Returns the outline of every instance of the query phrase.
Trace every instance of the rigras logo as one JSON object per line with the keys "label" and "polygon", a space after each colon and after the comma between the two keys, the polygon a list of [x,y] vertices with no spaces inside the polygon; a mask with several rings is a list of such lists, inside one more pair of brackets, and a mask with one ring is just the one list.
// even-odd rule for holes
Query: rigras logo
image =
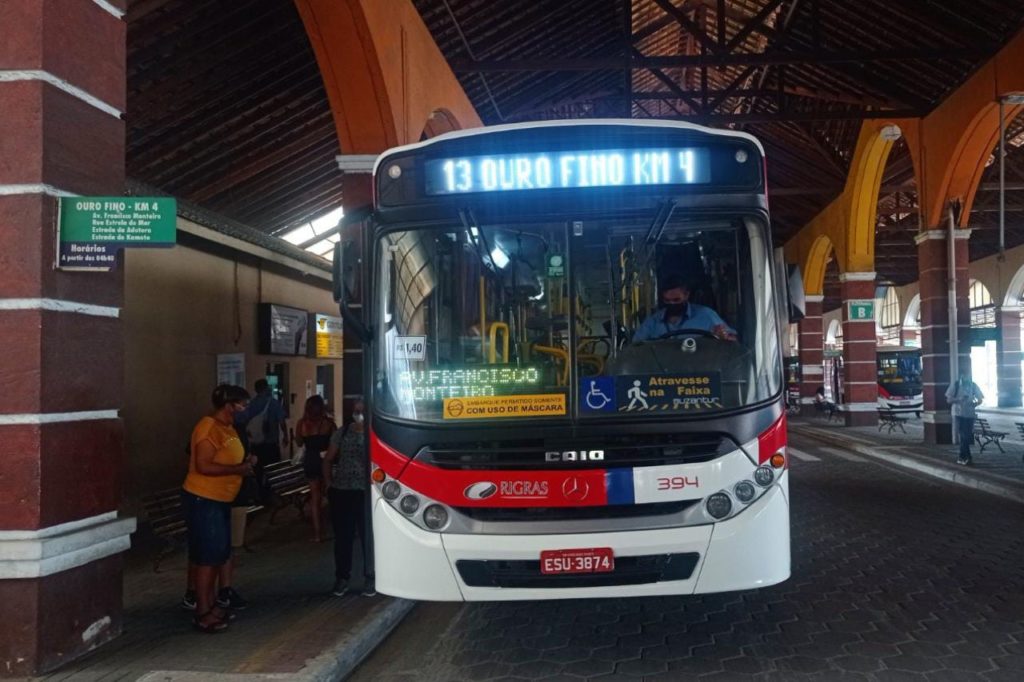
{"label": "rigras logo", "polygon": [[471,484],[464,490],[464,495],[467,499],[474,500],[484,500],[494,495],[497,491],[497,485],[488,481],[482,481]]}

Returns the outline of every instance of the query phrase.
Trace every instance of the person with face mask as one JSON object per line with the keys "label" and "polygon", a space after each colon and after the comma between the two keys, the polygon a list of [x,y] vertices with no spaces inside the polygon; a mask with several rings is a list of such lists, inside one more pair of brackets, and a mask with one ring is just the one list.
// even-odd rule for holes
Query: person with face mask
{"label": "person with face mask", "polygon": [[976,416],[976,407],[983,402],[984,397],[980,389],[971,379],[969,372],[961,371],[958,379],[949,386],[946,392],[946,398],[952,407],[952,414],[955,419],[959,441],[959,453],[956,463],[962,465],[972,465],[972,458],[970,444],[974,439],[973,429]]}
{"label": "person with face mask", "polygon": [[192,433],[188,473],[183,484],[182,497],[188,536],[189,562],[195,573],[195,627],[205,633],[217,632],[227,627],[228,614],[224,607],[215,604],[215,585],[218,574],[231,560],[231,504],[241,488],[243,476],[252,475],[256,459],[253,455],[246,457],[244,447],[233,425],[237,415],[245,410],[250,396],[243,387],[220,384],[212,394],[213,412],[199,421]]}
{"label": "person with face mask", "polygon": [[633,343],[661,338],[668,334],[682,330],[691,330],[707,332],[722,340],[736,341],[736,332],[727,325],[713,309],[689,301],[690,288],[681,277],[673,275],[664,278],[659,288],[661,304],[661,309],[651,314],[637,329],[632,339]]}
{"label": "person with face mask", "polygon": [[376,594],[373,585],[372,565],[367,554],[369,546],[366,540],[366,523],[367,493],[369,482],[365,444],[365,404],[360,400],[353,405],[352,420],[331,437],[328,449],[323,459],[323,479],[329,482],[328,501],[334,536],[335,568],[335,581],[332,593],[336,596],[342,596],[348,591],[353,559],[353,543],[358,534],[362,553],[364,581],[362,595],[369,596]]}

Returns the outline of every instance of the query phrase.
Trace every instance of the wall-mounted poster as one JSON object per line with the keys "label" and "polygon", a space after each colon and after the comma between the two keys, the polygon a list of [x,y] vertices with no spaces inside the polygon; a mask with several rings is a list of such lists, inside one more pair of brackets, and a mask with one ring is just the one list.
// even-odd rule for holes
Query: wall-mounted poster
{"label": "wall-mounted poster", "polygon": [[303,356],[307,355],[308,341],[309,313],[303,310],[277,304],[261,303],[258,309],[258,326],[260,349],[260,354],[294,355]]}
{"label": "wall-mounted poster", "polygon": [[227,384],[245,387],[245,353],[217,354],[217,384]]}

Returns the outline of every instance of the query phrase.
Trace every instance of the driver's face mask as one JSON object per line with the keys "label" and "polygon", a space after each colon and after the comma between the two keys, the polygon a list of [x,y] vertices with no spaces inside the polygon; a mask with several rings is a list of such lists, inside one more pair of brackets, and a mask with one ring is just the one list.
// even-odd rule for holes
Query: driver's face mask
{"label": "driver's face mask", "polygon": [[661,305],[669,317],[682,317],[686,311],[688,302],[688,296],[684,295],[677,295],[675,296],[668,296],[662,300]]}

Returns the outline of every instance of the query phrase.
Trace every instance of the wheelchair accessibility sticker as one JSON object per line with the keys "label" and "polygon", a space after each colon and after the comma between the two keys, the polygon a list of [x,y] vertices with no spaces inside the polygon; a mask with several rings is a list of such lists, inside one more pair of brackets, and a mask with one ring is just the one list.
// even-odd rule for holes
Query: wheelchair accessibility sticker
{"label": "wheelchair accessibility sticker", "polygon": [[713,409],[722,407],[720,374],[716,372],[666,376],[662,375],[651,376],[637,375],[616,377],[617,411],[624,412],[645,412]]}
{"label": "wheelchair accessibility sticker", "polygon": [[581,409],[593,412],[612,412],[616,411],[615,390],[615,377],[599,376],[597,377],[585,377],[581,379],[580,402]]}

